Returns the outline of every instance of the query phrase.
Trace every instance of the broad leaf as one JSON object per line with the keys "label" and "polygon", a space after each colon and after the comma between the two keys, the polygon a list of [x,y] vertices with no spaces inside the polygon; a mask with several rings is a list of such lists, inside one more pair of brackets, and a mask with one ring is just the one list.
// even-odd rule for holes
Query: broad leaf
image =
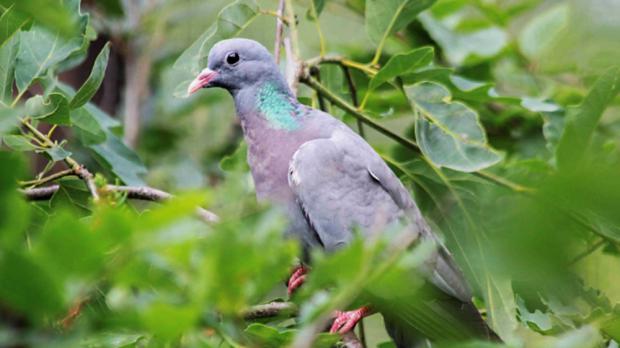
{"label": "broad leaf", "polygon": [[580,106],[576,109],[571,110],[566,120],[565,128],[558,145],[556,155],[557,163],[560,168],[578,164],[589,146],[592,135],[604,111],[620,91],[620,67],[614,67],[609,69],[598,78],[585,98]]}
{"label": "broad leaf", "polygon": [[412,72],[431,63],[434,53],[433,47],[428,46],[412,50],[412,51],[395,55],[391,57],[385,65],[378,72],[369,83],[369,90],[373,90],[388,81],[398,76]]}
{"label": "broad leaf", "polygon": [[35,119],[40,119],[52,124],[70,124],[68,101],[62,93],[52,93],[46,98],[39,95],[32,97],[25,102],[27,115]]}
{"label": "broad leaf", "polygon": [[33,26],[30,30],[20,32],[19,39],[19,50],[17,54],[17,62],[15,70],[15,80],[19,91],[22,92],[30,86],[34,80],[42,75],[51,67],[59,63],[71,55],[74,51],[79,50],[83,43],[83,37],[77,37],[67,40],[57,34],[54,34],[40,26]]}
{"label": "broad leaf", "polygon": [[0,46],[0,101],[6,105],[10,104],[13,97],[13,88],[15,64],[19,45],[18,36],[14,36]]}
{"label": "broad leaf", "polygon": [[0,17],[0,45],[4,45],[6,42],[12,38],[13,34],[17,32],[27,21],[22,18],[16,15],[13,7],[8,7]]}
{"label": "broad leaf", "polygon": [[78,19],[73,11],[76,5],[79,5],[79,1],[71,0],[72,1],[60,0],[17,0],[0,0],[0,4],[6,8],[12,7],[16,19],[23,22],[32,19],[37,23],[55,32],[64,37],[69,37],[76,34],[79,29]]}
{"label": "broad leaf", "polygon": [[16,151],[32,151],[37,150],[37,147],[28,140],[25,136],[19,135],[7,135],[2,138],[4,144],[10,148]]}
{"label": "broad leaf", "polygon": [[71,110],[70,115],[71,122],[73,126],[77,127],[78,135],[80,137],[80,141],[85,145],[96,144],[105,141],[106,135],[102,126],[94,116],[83,107],[81,107],[74,110]]}
{"label": "broad leaf", "polygon": [[488,145],[484,130],[478,119],[478,114],[463,103],[451,101],[449,91],[444,87],[438,84],[429,82],[424,82],[404,87],[405,91],[416,115],[416,138],[422,153],[438,166],[444,166],[456,170],[467,172],[477,171],[492,165],[500,161],[502,157]]}
{"label": "broad leaf", "polygon": [[366,30],[372,41],[380,45],[391,34],[401,29],[414,20],[419,13],[433,4],[436,0],[366,0],[365,19]]}
{"label": "broad leaf", "polygon": [[44,152],[50,159],[50,160],[55,162],[63,160],[68,157],[71,156],[72,153],[64,149],[62,146],[58,145],[59,146],[54,146],[50,148],[45,148]]}
{"label": "broad leaf", "polygon": [[570,9],[567,3],[561,3],[539,14],[529,21],[519,35],[518,42],[522,53],[530,59],[535,60],[552,47],[552,45],[568,24]]}
{"label": "broad leaf", "polygon": [[214,44],[221,40],[236,36],[250,24],[259,14],[259,9],[257,4],[252,0],[237,0],[223,9],[219,14],[216,22],[211,25],[189,48],[184,51],[174,64],[174,68],[184,72],[188,81],[183,82],[177,90],[184,91],[177,93],[180,96],[187,96],[186,91],[191,80],[199,71],[207,66],[207,60],[209,51]]}
{"label": "broad leaf", "polygon": [[126,185],[142,186],[145,184],[141,176],[145,175],[147,171],[140,159],[135,153],[124,144],[120,138],[108,132],[106,140],[102,143],[89,146],[103,161],[103,165],[108,168],[123,181]]}
{"label": "broad leaf", "polygon": [[22,110],[12,108],[0,107],[0,135],[6,134],[10,132],[15,129],[19,121],[20,111]]}
{"label": "broad leaf", "polygon": [[91,99],[97,91],[103,81],[109,57],[109,43],[106,44],[97,57],[94,64],[91,72],[87,80],[80,88],[74,96],[69,105],[72,110],[83,105]]}
{"label": "broad leaf", "polygon": [[38,321],[48,315],[59,315],[63,307],[64,303],[63,297],[58,282],[38,264],[34,262],[27,255],[15,250],[4,250],[0,255],[0,289],[0,298],[3,303],[14,309],[18,310],[27,315],[33,320]]}
{"label": "broad leaf", "polygon": [[495,26],[490,26],[473,31],[463,32],[458,32],[455,27],[457,25],[449,18],[440,20],[433,17],[431,13],[426,12],[420,15],[420,20],[430,35],[440,46],[444,55],[451,64],[455,66],[479,61],[497,55],[508,43],[508,36],[504,30]]}

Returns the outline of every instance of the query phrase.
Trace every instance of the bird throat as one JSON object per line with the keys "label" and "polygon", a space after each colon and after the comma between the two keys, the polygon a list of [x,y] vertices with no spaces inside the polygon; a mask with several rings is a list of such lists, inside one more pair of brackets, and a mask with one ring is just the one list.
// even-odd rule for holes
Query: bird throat
{"label": "bird throat", "polygon": [[297,109],[291,97],[286,92],[281,90],[274,82],[267,82],[258,88],[257,101],[258,109],[268,122],[268,123],[271,128],[291,131],[298,129],[300,127],[299,120],[297,116]]}

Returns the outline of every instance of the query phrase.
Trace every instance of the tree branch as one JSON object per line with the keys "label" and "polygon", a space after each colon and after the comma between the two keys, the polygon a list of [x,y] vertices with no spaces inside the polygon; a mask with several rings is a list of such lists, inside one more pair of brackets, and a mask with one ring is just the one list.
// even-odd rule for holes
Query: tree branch
{"label": "tree branch", "polygon": [[282,18],[284,12],[285,4],[285,0],[280,0],[277,12],[276,29],[275,39],[274,56],[277,65],[280,61],[280,53],[282,44],[283,24],[284,24]]}
{"label": "tree branch", "polygon": [[[99,195],[96,186],[94,182],[94,176],[86,168],[71,157],[64,158],[64,162],[70,167],[74,174],[81,178],[85,183],[95,202],[99,201]],[[21,122],[30,132],[34,136],[47,148],[51,148],[59,146],[54,142],[47,136],[42,133],[35,127],[26,119],[22,119]]]}
{"label": "tree branch", "polygon": [[[150,187],[138,187],[111,185],[107,185],[99,189],[103,192],[114,192],[127,194],[128,199],[145,200],[145,201],[162,202],[168,200],[174,196],[169,193]],[[27,200],[34,201],[38,201],[49,200],[58,191],[60,187],[57,183],[49,186],[43,187],[20,190],[25,196]],[[204,221],[208,223],[218,222],[219,218],[216,214],[200,207],[196,209],[196,214]]]}
{"label": "tree branch", "polygon": [[275,317],[293,317],[297,315],[298,309],[297,304],[290,302],[272,302],[267,304],[257,305],[253,306],[244,312],[243,316],[245,320],[252,320]]}
{"label": "tree branch", "polygon": [[419,149],[416,143],[397,134],[365,115],[356,108],[332,92],[316,80],[307,74],[300,77],[300,81],[304,83],[318,92],[335,105],[339,107],[364,123],[368,124],[371,127],[389,137],[395,140],[404,146],[419,153]]}

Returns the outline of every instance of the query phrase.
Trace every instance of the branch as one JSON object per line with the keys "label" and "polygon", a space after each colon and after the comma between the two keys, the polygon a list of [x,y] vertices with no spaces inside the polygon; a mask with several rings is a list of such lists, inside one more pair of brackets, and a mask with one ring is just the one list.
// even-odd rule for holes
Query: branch
{"label": "branch", "polygon": [[243,318],[246,320],[252,320],[275,317],[293,317],[297,315],[298,309],[297,304],[290,302],[271,302],[271,303],[253,306],[243,313]]}
{"label": "branch", "polygon": [[[81,178],[85,183],[95,202],[99,201],[99,195],[96,186],[94,182],[94,176],[86,168],[71,157],[64,158],[64,162],[70,167],[74,174]],[[52,148],[58,146],[56,143],[51,140],[48,136],[43,134],[26,119],[22,119],[21,122],[44,146],[48,148]]]}
{"label": "branch", "polygon": [[419,149],[416,143],[397,134],[365,115],[356,108],[329,90],[315,79],[306,75],[302,75],[301,81],[321,94],[331,102],[364,123],[368,124],[371,127],[383,134],[395,140],[404,146],[419,153]]}
{"label": "branch", "polygon": [[[100,189],[103,192],[114,192],[127,194],[128,199],[145,200],[145,201],[162,202],[170,199],[174,196],[169,193],[150,187],[138,187],[111,185],[107,185]],[[50,186],[20,190],[25,196],[27,200],[34,201],[38,201],[49,200],[59,190],[60,186],[56,184]],[[219,221],[219,217],[214,213],[200,207],[196,209],[196,214],[204,221],[208,223],[214,223]]]}
{"label": "branch", "polygon": [[[288,318],[297,316],[298,308],[296,304],[291,302],[272,302],[265,304],[252,306],[243,313],[243,318],[248,321],[260,319],[279,317],[284,317]],[[350,331],[343,335],[342,336],[342,342],[344,347],[351,348],[363,348],[364,346],[353,331]]]}
{"label": "branch", "polygon": [[[341,68],[346,78],[351,99],[351,101],[356,108],[359,108],[359,105],[357,95],[357,90],[351,73],[349,67],[341,64]],[[359,119],[357,119],[357,124],[360,135],[364,138],[365,134],[362,121]]]}
{"label": "branch", "polygon": [[277,65],[280,61],[280,52],[282,43],[283,25],[284,24],[282,18],[285,6],[285,0],[280,0],[277,12],[276,31],[275,38],[274,57]]}

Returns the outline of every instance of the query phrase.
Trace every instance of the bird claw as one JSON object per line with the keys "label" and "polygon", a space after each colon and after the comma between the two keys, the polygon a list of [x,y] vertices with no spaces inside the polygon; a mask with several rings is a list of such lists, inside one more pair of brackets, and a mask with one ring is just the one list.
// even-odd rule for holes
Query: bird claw
{"label": "bird claw", "polygon": [[290,297],[294,291],[304,283],[305,279],[305,275],[307,272],[307,268],[302,265],[300,265],[295,269],[290,278],[287,284],[287,288],[288,294]]}
{"label": "bird claw", "polygon": [[336,316],[330,329],[330,333],[344,334],[352,330],[361,319],[368,314],[369,308],[365,306],[351,311],[336,311]]}

